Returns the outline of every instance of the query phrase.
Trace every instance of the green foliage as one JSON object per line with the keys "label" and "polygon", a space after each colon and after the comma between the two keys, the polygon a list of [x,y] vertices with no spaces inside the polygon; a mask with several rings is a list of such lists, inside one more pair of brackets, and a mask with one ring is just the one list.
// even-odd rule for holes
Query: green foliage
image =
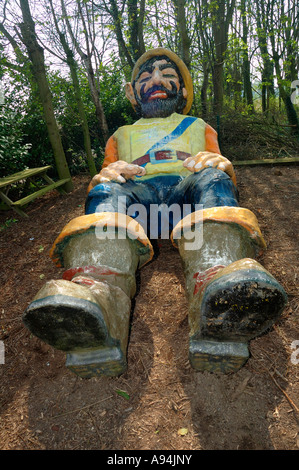
{"label": "green foliage", "polygon": [[32,144],[24,143],[22,130],[19,117],[12,111],[3,106],[0,110],[0,175],[5,176],[28,167],[30,157],[29,150]]}
{"label": "green foliage", "polygon": [[[2,176],[31,167],[50,165],[55,166],[52,149],[49,141],[41,105],[36,90],[31,88],[28,83],[19,77],[15,76],[12,82],[10,91],[6,91],[5,106],[0,107],[0,171]],[[88,171],[85,155],[84,142],[77,104],[72,83],[70,77],[63,77],[57,72],[48,74],[54,109],[69,167],[72,174],[76,174],[82,171]],[[102,66],[100,87],[101,97],[110,132],[111,134],[121,125],[132,123],[135,119],[134,111],[125,96],[124,83],[118,62],[113,59],[107,68]],[[99,129],[86,75],[80,74],[80,87],[90,131],[92,147],[97,168],[100,168],[104,153],[104,145]]]}
{"label": "green foliage", "polygon": [[123,72],[120,63],[112,53],[109,63],[101,68],[100,93],[110,133],[112,133],[120,126],[133,123],[136,119],[136,115],[130,103],[125,95],[125,88],[124,90],[125,82]]}
{"label": "green foliage", "polygon": [[[243,137],[250,128],[248,140],[242,142],[243,147],[253,140],[256,131],[250,118],[251,110],[245,99],[244,58],[247,59],[247,45],[243,35],[242,15],[246,16],[248,28],[248,50],[251,63],[251,79],[253,83],[254,106],[257,117],[267,124],[271,115],[273,123],[286,124],[286,114],[284,105],[278,98],[278,85],[290,91],[290,83],[297,78],[296,45],[296,30],[291,20],[296,11],[293,7],[286,13],[283,8],[284,1],[272,2],[275,22],[270,24],[270,18],[262,18],[260,9],[263,2],[259,1],[253,2],[244,2],[245,12],[237,2],[234,8],[235,13],[230,21],[227,45],[223,59],[223,84],[224,100],[221,121],[227,136],[232,128],[231,123],[240,120],[246,124],[239,128]],[[0,108],[0,169],[1,175],[32,167],[50,164],[55,168],[53,153],[49,140],[37,89],[33,80],[30,62],[24,63],[23,58],[15,51],[16,57],[7,52],[5,41],[0,42],[0,78],[14,64],[10,77],[10,87],[5,92],[5,105]],[[110,135],[121,126],[133,123],[136,119],[136,115],[125,95],[124,87],[126,78],[130,77],[130,65],[124,66],[117,52],[113,52],[107,57],[110,45],[109,41],[114,38],[117,43],[115,19],[103,16],[101,8],[92,2],[84,1],[90,22],[89,27],[97,33],[97,40],[92,47],[99,48],[97,58],[102,58],[103,63],[94,68],[97,77],[100,96]],[[187,32],[190,40],[191,70],[194,87],[194,100],[190,114],[203,117],[217,128],[216,116],[212,114],[215,83],[212,79],[215,63],[215,40],[213,28],[222,4],[215,0],[208,2],[185,2]],[[82,128],[76,99],[71,78],[67,69],[63,69],[63,75],[50,67],[47,72],[57,121],[68,164],[72,174],[88,170],[86,159]],[[159,46],[167,47],[180,54],[182,42],[175,7],[176,2],[163,2],[159,0],[146,0],[143,27],[143,37],[147,48]],[[101,133],[87,77],[83,64],[75,54],[75,58],[78,62],[80,88],[89,128],[92,148],[98,169],[102,163],[105,143]],[[128,2],[117,2],[122,34],[125,46],[134,59],[137,41],[132,31],[136,25],[132,21],[138,4],[135,0],[129,4],[135,7],[129,13]],[[261,113],[260,96],[268,85],[267,106],[267,115]],[[274,45],[280,55],[281,77],[273,67]],[[54,45],[50,21],[46,21],[44,34],[48,34],[49,51]],[[208,72],[205,100],[201,97],[204,73]],[[78,19],[78,42],[87,32]],[[37,28],[37,36],[44,40],[41,30]],[[235,140],[239,156],[240,150],[237,135]],[[65,17],[71,21],[74,14]],[[224,28],[225,21],[217,26]],[[101,49],[102,39],[106,45]],[[23,74],[16,73],[22,68]],[[74,6],[78,2],[68,2]],[[277,91],[275,96],[273,82]],[[224,133],[221,141],[225,143]],[[270,5],[267,0],[265,6]]]}
{"label": "green foliage", "polygon": [[0,107],[0,171],[1,175],[6,175],[29,168],[48,165],[50,164],[55,166],[51,147],[48,138],[46,125],[43,117],[41,104],[38,97],[36,88],[32,87],[25,76],[14,74],[10,80],[10,87],[5,90],[5,96],[4,105]]}
{"label": "green foliage", "polygon": [[7,219],[1,226],[0,224],[0,232],[7,229],[8,228],[13,224],[19,221],[17,220],[19,219],[12,218],[14,219],[9,218],[11,219]]}

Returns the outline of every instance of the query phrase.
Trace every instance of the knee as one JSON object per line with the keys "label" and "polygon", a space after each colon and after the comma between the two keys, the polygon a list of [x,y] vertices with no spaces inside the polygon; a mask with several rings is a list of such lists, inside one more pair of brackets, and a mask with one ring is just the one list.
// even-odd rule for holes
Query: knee
{"label": "knee", "polygon": [[194,174],[196,178],[204,184],[205,183],[207,184],[212,183],[215,181],[221,181],[230,180],[230,179],[229,175],[222,170],[220,170],[216,168],[205,168],[205,169],[199,172]]}
{"label": "knee", "polygon": [[109,196],[115,192],[116,191],[115,184],[112,182],[108,182],[110,183],[101,183],[97,185],[92,189],[90,191],[88,194],[88,198],[98,197],[105,196]]}
{"label": "knee", "polygon": [[119,194],[119,189],[117,188],[117,184],[110,182],[108,183],[101,183],[95,186],[88,194],[85,204],[85,213],[88,214],[99,212],[115,211],[115,202],[118,198]]}
{"label": "knee", "polygon": [[221,205],[238,205],[238,191],[231,179],[224,171],[213,168],[206,168],[200,172],[192,175],[192,183],[190,187],[192,191],[192,200],[198,203],[202,204],[206,207],[211,207]]}
{"label": "knee", "polygon": [[195,173],[191,175],[192,184],[190,185],[198,190],[202,191],[206,191],[210,188],[219,185],[233,185],[230,177],[223,171],[216,168],[206,168],[199,172],[200,173]]}
{"label": "knee", "polygon": [[134,192],[133,194],[134,185],[128,181],[124,183],[111,182],[101,183],[94,187],[88,194],[85,205],[85,213],[88,214],[98,212],[126,212],[126,207],[134,202]]}

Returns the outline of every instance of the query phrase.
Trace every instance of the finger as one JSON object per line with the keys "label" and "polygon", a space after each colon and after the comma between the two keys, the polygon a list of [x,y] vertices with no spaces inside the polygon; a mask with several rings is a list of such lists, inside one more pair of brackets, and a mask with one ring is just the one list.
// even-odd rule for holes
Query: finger
{"label": "finger", "polygon": [[207,156],[200,158],[196,163],[194,167],[194,171],[196,172],[201,170],[204,168],[209,167],[213,167],[214,165],[214,163],[212,159]]}
{"label": "finger", "polygon": [[218,165],[218,166],[217,168],[221,170],[225,171],[227,166],[225,162],[221,161]]}
{"label": "finger", "polygon": [[190,157],[186,158],[183,162],[183,166],[187,168],[191,171],[193,170],[191,169],[195,166],[197,159],[196,161],[196,157]]}
{"label": "finger", "polygon": [[219,154],[214,152],[205,151],[197,153],[195,157],[197,161],[201,161],[217,157],[224,158],[226,157],[221,157],[223,156]]}
{"label": "finger", "polygon": [[138,165],[130,164],[123,170],[122,175],[127,179],[133,178],[135,175],[140,176],[142,176],[146,174],[146,170]]}
{"label": "finger", "polygon": [[99,174],[95,175],[92,179],[90,183],[92,186],[93,187],[100,183],[101,181],[101,176],[102,175]]}
{"label": "finger", "polygon": [[222,161],[218,164],[217,168],[223,171],[228,174],[236,186],[236,177],[234,169],[232,163],[228,160],[226,158],[226,161]]}
{"label": "finger", "polygon": [[217,159],[214,160],[216,163],[217,168],[222,170],[226,172],[233,170],[233,167],[231,162],[227,159],[223,157],[222,157],[217,160]]}
{"label": "finger", "polygon": [[126,164],[128,165],[124,168],[123,173],[130,175],[143,174],[145,174],[145,169],[142,167],[138,165],[132,164]]}
{"label": "finger", "polygon": [[103,183],[111,181],[107,178],[102,176],[99,178],[99,183]]}
{"label": "finger", "polygon": [[108,179],[108,181],[116,181],[122,183],[124,183],[126,180],[117,172],[107,167],[100,172],[101,177]]}
{"label": "finger", "polygon": [[214,162],[219,161],[222,157],[218,154],[207,152],[205,152],[205,155],[200,155],[195,166],[195,168],[200,168],[208,166],[214,166]]}
{"label": "finger", "polygon": [[118,161],[109,164],[107,168],[117,171],[119,173],[129,164],[125,161],[121,160],[116,160]]}
{"label": "finger", "polygon": [[234,170],[232,165],[227,165],[224,171],[233,179],[235,175]]}
{"label": "finger", "polygon": [[206,157],[198,157],[198,155],[195,157],[190,157],[184,161],[183,166],[187,168],[189,170],[194,172],[198,172],[199,171],[205,167],[204,161],[206,160]]}

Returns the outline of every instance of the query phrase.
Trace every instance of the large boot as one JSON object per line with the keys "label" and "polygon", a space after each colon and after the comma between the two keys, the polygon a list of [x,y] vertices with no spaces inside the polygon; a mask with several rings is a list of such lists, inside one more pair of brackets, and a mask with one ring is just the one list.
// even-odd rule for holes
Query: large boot
{"label": "large boot", "polygon": [[[172,235],[173,242],[178,248],[183,261],[189,305],[189,325],[190,329],[189,356],[192,367],[200,371],[206,370],[214,372],[232,372],[238,370],[249,358],[248,342],[271,327],[280,315],[287,301],[286,293],[280,284],[254,259],[266,247],[254,214],[249,210],[237,207],[216,207],[198,211],[184,218],[175,228]],[[197,243],[192,246],[192,233],[202,231],[202,247]]]}
{"label": "large boot", "polygon": [[128,216],[112,213],[102,213],[82,216],[73,220],[64,228],[52,247],[50,255],[57,266],[66,268],[62,279],[49,281],[38,293],[23,315],[23,322],[33,334],[54,347],[67,352],[66,366],[81,377],[90,377],[100,375],[117,376],[124,372],[127,366],[126,356],[131,306],[131,300],[136,290],[135,271],[152,258],[153,252],[151,245],[140,225]]}

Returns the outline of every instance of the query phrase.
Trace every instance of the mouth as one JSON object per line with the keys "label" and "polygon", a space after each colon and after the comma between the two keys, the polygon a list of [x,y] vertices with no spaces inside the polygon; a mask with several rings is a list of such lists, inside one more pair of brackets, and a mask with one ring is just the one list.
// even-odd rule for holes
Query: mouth
{"label": "mouth", "polygon": [[157,99],[167,99],[168,97],[167,93],[165,91],[161,90],[157,90],[150,94],[149,98],[148,96],[148,101],[151,101]]}

